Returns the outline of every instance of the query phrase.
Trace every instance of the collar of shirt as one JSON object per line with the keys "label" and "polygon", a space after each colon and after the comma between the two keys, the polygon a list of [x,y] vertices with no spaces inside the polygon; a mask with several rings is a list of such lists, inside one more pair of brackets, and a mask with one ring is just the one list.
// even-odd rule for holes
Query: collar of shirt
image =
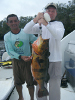
{"label": "collar of shirt", "polygon": [[57,20],[52,20],[49,22],[53,22]]}

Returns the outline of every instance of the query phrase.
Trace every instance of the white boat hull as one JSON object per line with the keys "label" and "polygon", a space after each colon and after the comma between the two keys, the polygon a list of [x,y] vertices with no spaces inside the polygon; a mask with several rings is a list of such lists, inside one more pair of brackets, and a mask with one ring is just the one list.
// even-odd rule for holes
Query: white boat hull
{"label": "white boat hull", "polygon": [[[14,87],[14,82],[13,75],[13,71],[11,67],[9,66],[4,66],[6,67],[0,66],[0,100],[6,100],[12,91]],[[5,60],[8,55],[6,52],[5,52],[2,57],[2,61]]]}

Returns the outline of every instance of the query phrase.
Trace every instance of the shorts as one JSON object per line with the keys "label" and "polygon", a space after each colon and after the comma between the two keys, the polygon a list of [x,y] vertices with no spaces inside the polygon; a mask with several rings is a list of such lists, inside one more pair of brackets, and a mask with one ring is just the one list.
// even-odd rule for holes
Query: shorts
{"label": "shorts", "polygon": [[33,77],[31,71],[31,61],[26,62],[22,60],[14,59],[12,61],[13,70],[14,80],[14,84],[17,85],[21,85],[25,83],[26,81],[27,84],[28,89],[29,87],[33,86]]}

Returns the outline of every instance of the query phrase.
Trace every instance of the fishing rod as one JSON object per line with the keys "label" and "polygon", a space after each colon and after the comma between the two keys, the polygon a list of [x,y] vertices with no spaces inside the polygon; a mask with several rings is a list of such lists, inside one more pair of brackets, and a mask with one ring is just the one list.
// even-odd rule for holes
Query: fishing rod
{"label": "fishing rod", "polygon": [[[51,19],[48,13],[44,13],[44,18],[47,22],[51,21]],[[42,26],[40,24],[39,27],[40,31],[39,36],[42,35]]]}

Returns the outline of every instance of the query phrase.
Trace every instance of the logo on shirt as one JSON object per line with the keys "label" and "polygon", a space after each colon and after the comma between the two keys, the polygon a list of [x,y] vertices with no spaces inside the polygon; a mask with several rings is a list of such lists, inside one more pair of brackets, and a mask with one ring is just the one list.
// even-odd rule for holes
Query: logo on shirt
{"label": "logo on shirt", "polygon": [[17,47],[18,48],[23,46],[23,42],[21,41],[16,41],[15,43],[15,47]]}

